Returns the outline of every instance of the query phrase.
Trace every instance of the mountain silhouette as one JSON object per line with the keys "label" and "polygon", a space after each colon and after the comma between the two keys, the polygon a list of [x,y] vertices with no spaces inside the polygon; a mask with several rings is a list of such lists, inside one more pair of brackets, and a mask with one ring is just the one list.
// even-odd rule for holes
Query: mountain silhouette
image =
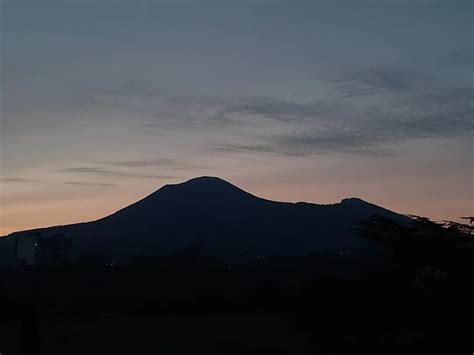
{"label": "mountain silhouette", "polygon": [[[379,214],[398,221],[407,218],[358,198],[347,198],[336,204],[322,205],[301,202],[297,203],[277,202],[260,198],[246,192],[226,181],[215,177],[199,177],[180,184],[166,185],[143,199],[107,217],[91,222],[37,229],[44,236],[54,235],[60,233],[72,237],[74,257],[78,257],[81,252],[90,251],[103,253],[117,260],[131,258],[149,257],[161,254],[167,254],[197,246],[203,253],[220,258],[253,257],[259,255],[298,255],[328,251],[364,249],[370,247],[367,241],[359,237],[355,230],[363,219]],[[33,231],[25,231],[10,234],[19,238]]]}

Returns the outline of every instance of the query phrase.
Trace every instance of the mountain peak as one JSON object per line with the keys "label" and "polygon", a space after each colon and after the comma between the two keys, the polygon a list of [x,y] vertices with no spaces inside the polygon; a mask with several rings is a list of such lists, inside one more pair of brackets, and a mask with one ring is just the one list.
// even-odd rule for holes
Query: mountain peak
{"label": "mountain peak", "polygon": [[179,183],[166,185],[161,189],[152,194],[151,196],[155,195],[161,198],[165,195],[171,196],[172,194],[173,199],[182,201],[191,199],[195,201],[199,199],[204,201],[210,198],[224,200],[227,198],[235,198],[252,197],[254,200],[256,197],[248,193],[229,182],[221,178],[210,176],[201,176]]}
{"label": "mountain peak", "polygon": [[218,177],[210,176],[199,176],[201,177],[196,177],[180,183],[174,184],[169,184],[165,186],[168,188],[180,188],[201,189],[205,189],[203,190],[211,189],[227,187],[231,187],[235,189],[240,190],[240,189],[229,182],[225,180]]}
{"label": "mountain peak", "polygon": [[369,204],[369,203],[359,198],[355,197],[351,197],[349,198],[345,198],[341,200],[341,203],[344,204]]}
{"label": "mountain peak", "polygon": [[196,177],[186,181],[182,184],[197,183],[220,183],[231,184],[225,180],[218,177],[212,176],[199,176],[201,177]]}

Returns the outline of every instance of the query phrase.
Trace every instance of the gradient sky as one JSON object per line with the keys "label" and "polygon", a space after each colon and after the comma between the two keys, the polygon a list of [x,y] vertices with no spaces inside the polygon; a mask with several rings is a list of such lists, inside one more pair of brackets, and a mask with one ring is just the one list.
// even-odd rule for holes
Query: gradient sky
{"label": "gradient sky", "polygon": [[149,1],[92,1],[34,2],[1,1],[1,18],[0,235],[22,229],[91,220],[108,214],[147,195],[163,185],[202,175],[220,176],[256,195],[277,200],[333,203],[353,195],[402,213],[412,213],[443,220],[474,214],[473,157],[473,10],[471,2],[441,1],[335,1],[331,2],[223,1],[219,3],[178,1],[173,4]]}

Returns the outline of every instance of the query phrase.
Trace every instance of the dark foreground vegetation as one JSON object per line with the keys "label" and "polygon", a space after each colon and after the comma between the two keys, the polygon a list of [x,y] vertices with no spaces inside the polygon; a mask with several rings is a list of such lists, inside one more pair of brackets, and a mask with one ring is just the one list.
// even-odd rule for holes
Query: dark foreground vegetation
{"label": "dark foreground vegetation", "polygon": [[0,350],[2,355],[133,354],[449,354],[472,354],[474,347],[473,335],[474,265],[473,229],[467,224],[438,224],[416,217],[412,225],[406,226],[379,217],[366,222],[361,230],[361,235],[377,244],[376,252],[324,253],[302,257],[261,257],[229,263],[204,258],[196,247],[172,256],[125,265],[101,264],[73,267],[1,270]]}

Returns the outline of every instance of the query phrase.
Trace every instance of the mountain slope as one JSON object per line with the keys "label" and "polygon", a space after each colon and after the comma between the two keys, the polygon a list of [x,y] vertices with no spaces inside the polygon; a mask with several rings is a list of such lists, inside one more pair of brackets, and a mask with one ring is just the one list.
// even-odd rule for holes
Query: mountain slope
{"label": "mountain slope", "polygon": [[[287,203],[270,201],[256,197],[219,178],[201,177],[177,185],[167,185],[143,199],[109,216],[93,222],[41,229],[43,235],[52,235],[56,233],[63,233],[73,238],[73,248],[75,256],[79,256],[82,251],[99,251],[117,259],[168,253],[198,245],[206,254],[226,258],[271,254],[296,255],[328,250],[333,251],[344,249],[367,248],[369,243],[357,236],[354,230],[362,220],[376,214],[399,220],[405,217],[359,199],[346,199],[337,204],[329,205],[319,205],[307,203]],[[12,234],[18,236],[28,232],[20,232]]]}

